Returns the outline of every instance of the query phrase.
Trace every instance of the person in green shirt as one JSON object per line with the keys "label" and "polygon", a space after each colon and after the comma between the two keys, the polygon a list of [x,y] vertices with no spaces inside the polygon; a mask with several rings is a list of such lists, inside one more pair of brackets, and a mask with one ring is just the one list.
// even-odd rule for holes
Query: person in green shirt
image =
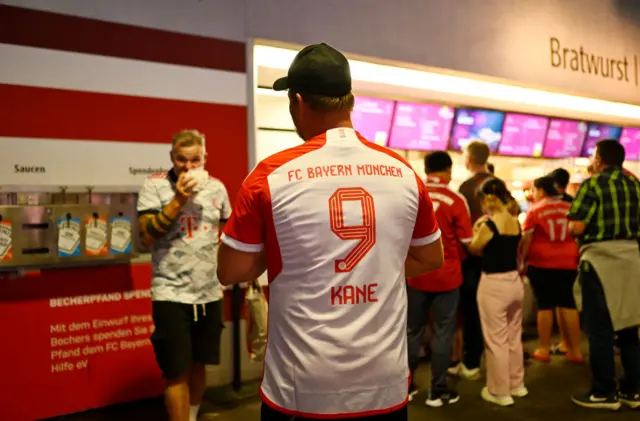
{"label": "person in green shirt", "polygon": [[[582,183],[573,201],[568,215],[570,233],[579,240],[580,250],[578,301],[582,304],[582,314],[589,340],[590,356],[593,384],[591,391],[583,395],[576,395],[572,399],[575,404],[585,407],[617,410],[623,404],[635,409],[640,407],[640,339],[637,332],[640,321],[640,255],[638,243],[640,216],[640,185],[636,179],[625,172],[622,167],[625,157],[624,147],[616,140],[608,139],[597,143],[593,159],[594,175]],[[625,375],[618,386],[615,379],[614,342],[616,336]]]}

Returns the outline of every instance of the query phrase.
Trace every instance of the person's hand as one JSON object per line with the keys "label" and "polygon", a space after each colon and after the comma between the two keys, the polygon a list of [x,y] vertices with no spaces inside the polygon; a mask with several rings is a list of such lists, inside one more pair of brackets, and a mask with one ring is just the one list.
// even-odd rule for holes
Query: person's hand
{"label": "person's hand", "polygon": [[524,278],[526,276],[527,272],[528,266],[527,262],[520,262],[519,267],[519,272],[520,276]]}
{"label": "person's hand", "polygon": [[176,189],[175,198],[182,204],[186,203],[193,193],[193,189],[197,186],[197,180],[189,175],[185,172],[182,172],[178,177],[176,184]]}

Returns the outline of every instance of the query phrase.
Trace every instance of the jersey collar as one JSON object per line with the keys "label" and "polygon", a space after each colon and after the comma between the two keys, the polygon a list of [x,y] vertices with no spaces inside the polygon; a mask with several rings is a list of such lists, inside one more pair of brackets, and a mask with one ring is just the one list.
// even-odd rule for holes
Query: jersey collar
{"label": "jersey collar", "polygon": [[337,128],[328,130],[325,134],[327,143],[334,142],[350,140],[359,140],[358,134],[353,128],[341,127]]}
{"label": "jersey collar", "polygon": [[426,184],[433,184],[442,185],[446,185],[448,184],[442,177],[431,175],[427,175],[426,180]]}
{"label": "jersey collar", "polygon": [[560,195],[556,195],[558,196],[548,196],[544,198],[540,201],[541,203],[560,202],[562,201],[562,196]]}

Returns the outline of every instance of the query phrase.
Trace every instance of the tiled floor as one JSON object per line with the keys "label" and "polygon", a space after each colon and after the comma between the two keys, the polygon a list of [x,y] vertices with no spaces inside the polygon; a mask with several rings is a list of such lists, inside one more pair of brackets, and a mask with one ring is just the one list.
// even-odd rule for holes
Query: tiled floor
{"label": "tiled floor", "polygon": [[[463,381],[457,382],[457,388],[461,395],[460,403],[437,409],[426,408],[423,403],[427,394],[421,393],[410,405],[410,420],[448,421],[461,420],[486,421],[547,421],[559,420],[566,421],[636,421],[640,420],[640,413],[625,409],[617,413],[598,410],[588,410],[576,407],[568,400],[572,392],[586,391],[589,385],[589,371],[587,366],[575,366],[564,362],[562,358],[558,357],[550,364],[534,362],[527,367],[527,383],[531,396],[517,401],[516,407],[508,408],[499,408],[484,402],[479,395],[483,382]],[[130,421],[166,421],[161,399],[154,399],[65,417],[65,421],[105,421],[109,420]],[[229,407],[207,407],[203,409],[211,415],[206,420],[227,421],[258,421],[260,404],[257,398],[241,401]],[[428,368],[423,366],[416,377],[419,384],[427,384]]]}

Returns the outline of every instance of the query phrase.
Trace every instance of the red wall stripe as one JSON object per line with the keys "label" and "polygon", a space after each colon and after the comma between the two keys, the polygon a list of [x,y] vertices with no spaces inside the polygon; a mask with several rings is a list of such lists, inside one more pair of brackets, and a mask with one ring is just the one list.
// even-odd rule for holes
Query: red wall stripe
{"label": "red wall stripe", "polygon": [[185,34],[79,17],[9,6],[0,5],[0,42],[4,43],[116,57],[231,71],[245,73],[246,69],[245,43]]}
{"label": "red wall stripe", "polygon": [[247,109],[243,106],[205,103],[45,88],[0,84],[0,134],[6,137],[66,139],[164,143],[169,143],[172,135],[182,129],[193,128],[206,134],[208,155],[207,170],[224,182],[232,199],[247,173]]}

